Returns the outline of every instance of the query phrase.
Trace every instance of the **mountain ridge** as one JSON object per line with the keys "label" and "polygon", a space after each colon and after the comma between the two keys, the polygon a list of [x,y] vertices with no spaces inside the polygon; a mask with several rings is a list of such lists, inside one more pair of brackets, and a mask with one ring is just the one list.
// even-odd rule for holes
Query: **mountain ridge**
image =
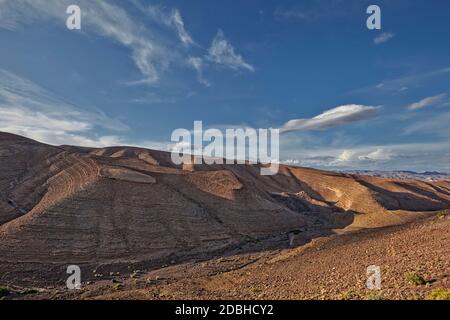
{"label": "mountain ridge", "polygon": [[171,164],[170,153],[131,147],[87,148],[68,146],[53,147],[19,136],[0,133],[0,257],[0,280],[8,280],[21,273],[24,282],[47,282],[62,277],[67,261],[90,268],[121,268],[126,265],[135,264],[150,268],[191,259],[205,259],[212,255],[252,246],[253,250],[264,250],[268,246],[283,247],[299,244],[321,235],[362,228],[373,228],[404,223],[450,207],[450,182],[403,181],[281,165],[276,176],[260,176],[258,164],[236,165],[198,165],[188,168]]}

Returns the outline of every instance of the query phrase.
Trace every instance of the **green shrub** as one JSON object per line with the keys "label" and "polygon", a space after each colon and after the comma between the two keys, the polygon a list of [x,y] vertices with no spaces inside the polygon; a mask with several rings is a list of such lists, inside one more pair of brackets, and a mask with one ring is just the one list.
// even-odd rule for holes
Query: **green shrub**
{"label": "green shrub", "polygon": [[421,275],[416,272],[412,271],[414,272],[407,272],[405,276],[408,281],[413,284],[417,286],[420,285],[425,285],[427,282]]}
{"label": "green shrub", "polygon": [[10,290],[8,288],[4,287],[0,287],[0,297],[2,297],[6,296],[10,294]]}
{"label": "green shrub", "polygon": [[437,216],[439,219],[443,219],[447,214],[448,213],[444,211],[440,211],[437,215]]}
{"label": "green shrub", "polygon": [[427,300],[450,300],[450,289],[438,288],[439,289],[435,289],[429,293],[426,297]]}
{"label": "green shrub", "polygon": [[351,290],[350,290],[346,292],[341,295],[340,298],[342,300],[353,300],[357,298],[356,294]]}
{"label": "green shrub", "polygon": [[384,299],[381,294],[373,293],[371,293],[365,297],[365,300],[384,300]]}
{"label": "green shrub", "polygon": [[253,287],[250,289],[250,291],[251,293],[256,295],[262,292],[261,291],[261,290],[257,288]]}
{"label": "green shrub", "polygon": [[124,286],[120,283],[117,283],[113,285],[113,289],[117,290],[121,290],[123,287]]}

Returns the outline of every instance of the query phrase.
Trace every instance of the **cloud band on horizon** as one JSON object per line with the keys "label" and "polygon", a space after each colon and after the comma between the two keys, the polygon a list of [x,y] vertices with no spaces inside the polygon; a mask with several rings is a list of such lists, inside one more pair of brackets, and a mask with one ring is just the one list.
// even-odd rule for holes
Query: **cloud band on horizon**
{"label": "cloud band on horizon", "polygon": [[382,107],[380,106],[368,106],[353,104],[349,104],[336,107],[328,110],[310,119],[294,119],[287,122],[280,128],[280,133],[295,131],[302,131],[321,130],[368,119],[378,115]]}

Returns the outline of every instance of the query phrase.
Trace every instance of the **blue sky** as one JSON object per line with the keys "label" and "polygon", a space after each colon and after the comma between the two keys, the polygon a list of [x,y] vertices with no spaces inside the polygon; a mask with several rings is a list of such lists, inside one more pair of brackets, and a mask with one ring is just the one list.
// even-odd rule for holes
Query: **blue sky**
{"label": "blue sky", "polygon": [[[393,169],[450,171],[450,3],[443,1],[382,1],[340,0],[270,1],[266,0],[228,1],[176,1],[0,0],[0,130],[24,135],[51,144],[72,144],[92,146],[135,145],[161,149],[169,148],[171,132],[178,128],[192,129],[194,120],[202,120],[205,127],[225,128],[229,127],[286,128],[280,139],[281,159],[287,163],[331,169]],[[82,30],[67,30],[65,9],[71,4],[78,4],[82,12]],[[382,30],[368,30],[366,9],[371,3],[381,7]]]}

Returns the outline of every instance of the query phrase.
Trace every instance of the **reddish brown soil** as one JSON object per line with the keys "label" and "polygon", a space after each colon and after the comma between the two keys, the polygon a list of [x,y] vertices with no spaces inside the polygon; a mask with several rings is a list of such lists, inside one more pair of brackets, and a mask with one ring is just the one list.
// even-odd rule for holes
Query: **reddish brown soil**
{"label": "reddish brown soil", "polygon": [[[64,269],[70,264],[81,265],[84,281],[93,283],[85,297],[103,295],[102,283],[110,281],[119,273],[122,282],[138,269],[145,275],[166,265],[174,265],[175,274],[196,274],[190,278],[174,281],[158,280],[146,289],[125,292],[123,297],[178,298],[235,298],[306,298],[335,297],[353,289],[360,298],[366,293],[359,291],[367,264],[378,264],[397,279],[404,270],[423,267],[428,277],[443,277],[448,268],[449,252],[436,246],[448,247],[448,219],[385,229],[370,229],[404,224],[450,208],[450,182],[426,182],[411,180],[396,180],[336,173],[311,169],[283,166],[275,177],[259,176],[259,165],[197,165],[187,170],[172,164],[169,153],[136,148],[122,147],[98,149],[50,146],[10,134],[0,133],[0,284],[19,287],[62,288],[67,277]],[[385,296],[395,298],[412,298],[412,294],[394,290]],[[241,270],[220,275],[217,270],[228,267],[238,265]],[[422,264],[415,264],[404,257],[409,252],[415,252]],[[389,242],[395,235],[405,240],[399,244]],[[400,266],[397,274],[387,267],[396,264]],[[232,260],[219,262],[214,257]],[[136,284],[142,283],[138,272]],[[213,277],[205,275],[211,268]],[[327,271],[337,273],[331,278]]]}

